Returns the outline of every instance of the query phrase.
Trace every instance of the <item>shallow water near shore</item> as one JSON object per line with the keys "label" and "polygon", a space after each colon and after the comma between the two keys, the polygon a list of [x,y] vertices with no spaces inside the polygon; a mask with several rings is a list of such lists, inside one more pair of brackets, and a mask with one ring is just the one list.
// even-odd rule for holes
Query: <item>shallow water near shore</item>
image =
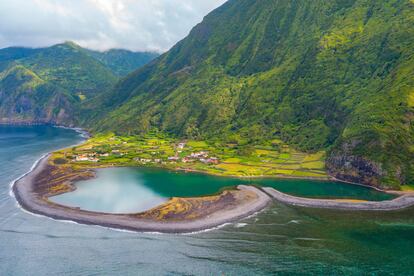
{"label": "shallow water near shore", "polygon": [[188,173],[149,168],[108,168],[98,170],[97,178],[76,183],[77,189],[73,192],[63,194],[50,198],[54,202],[64,205],[91,211],[113,213],[133,213],[145,211],[165,202],[172,197],[194,197],[214,194],[225,188],[231,188],[243,184],[249,184],[266,187],[273,187],[280,191],[297,196],[316,198],[356,199],[378,201],[392,199],[394,196],[361,186],[329,181],[296,180],[288,179],[245,179],[215,176],[195,173]]}
{"label": "shallow water near shore", "polygon": [[66,223],[28,214],[17,207],[15,201],[9,194],[11,181],[29,170],[33,163],[46,152],[77,143],[81,138],[74,131],[41,126],[29,127],[10,127],[0,126],[0,275],[7,275],[189,275],[260,275],[280,273],[285,274],[344,274],[348,275],[381,274],[411,275],[414,262],[414,209],[388,213],[317,210],[291,207],[276,203],[257,215],[219,229],[197,234],[184,235],[127,233],[98,227]]}

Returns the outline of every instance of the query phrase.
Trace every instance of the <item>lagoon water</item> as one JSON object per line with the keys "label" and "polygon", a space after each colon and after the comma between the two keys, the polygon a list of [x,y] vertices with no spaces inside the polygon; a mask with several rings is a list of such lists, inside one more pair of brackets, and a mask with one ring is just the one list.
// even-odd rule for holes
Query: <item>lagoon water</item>
{"label": "lagoon water", "polygon": [[[11,181],[29,170],[33,163],[46,152],[76,143],[81,140],[78,134],[69,130],[41,126],[31,127],[2,127],[0,134],[0,275],[258,275],[279,274],[382,275],[388,274],[403,275],[413,275],[414,257],[414,209],[390,213],[317,210],[291,207],[276,203],[258,215],[208,232],[186,235],[128,233],[92,226],[61,222],[29,214],[18,208],[14,199],[9,194]],[[202,178],[207,176],[178,175],[181,179]],[[300,181],[294,184],[283,184],[289,186],[301,185]]]}
{"label": "lagoon water", "polygon": [[379,201],[393,198],[393,196],[365,187],[334,182],[275,179],[245,179],[221,177],[201,174],[169,171],[160,169],[138,168],[110,168],[98,170],[97,178],[80,182],[76,184],[77,189],[73,192],[56,196],[50,199],[58,204],[74,207],[78,207],[84,210],[113,213],[135,213],[145,211],[165,202],[172,197],[189,197],[209,195],[217,193],[226,188],[232,188],[241,184],[250,184],[267,187],[273,187],[283,192],[298,196],[327,198],[358,199]]}

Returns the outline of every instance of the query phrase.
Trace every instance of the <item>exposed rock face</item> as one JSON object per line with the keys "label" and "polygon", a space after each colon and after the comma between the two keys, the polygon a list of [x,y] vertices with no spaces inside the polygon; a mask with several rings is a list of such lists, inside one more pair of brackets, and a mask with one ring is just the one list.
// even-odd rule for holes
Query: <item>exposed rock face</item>
{"label": "exposed rock face", "polygon": [[380,164],[367,160],[361,157],[356,156],[340,155],[332,155],[327,159],[326,163],[328,174],[340,180],[351,182],[358,183],[379,187],[380,185],[380,179],[385,176]]}
{"label": "exposed rock face", "polygon": [[40,104],[38,103],[36,98],[32,96],[36,91],[23,90],[19,99],[15,101],[12,97],[8,97],[6,93],[4,97],[0,97],[0,124],[21,124],[25,125],[40,124],[49,124],[71,126],[75,125],[74,112],[74,104],[68,96],[58,93],[50,97],[47,101]]}

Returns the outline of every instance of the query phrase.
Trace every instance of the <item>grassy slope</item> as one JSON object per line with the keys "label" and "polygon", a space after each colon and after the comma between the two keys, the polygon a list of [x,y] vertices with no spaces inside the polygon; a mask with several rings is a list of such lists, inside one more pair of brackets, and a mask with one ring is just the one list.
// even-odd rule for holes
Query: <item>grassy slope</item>
{"label": "grassy slope", "polygon": [[261,1],[231,0],[213,12],[191,31],[190,35],[154,62],[131,75],[116,86],[114,90],[100,99],[102,116],[96,115],[92,121],[96,130],[103,131],[110,129],[123,133],[136,133],[147,132],[153,127],[178,136],[212,139],[220,138],[225,141],[246,140],[252,143],[262,143],[278,137],[298,149],[308,151],[329,150],[327,166],[331,174],[346,180],[387,187],[397,187],[401,184],[414,182],[411,165],[413,161],[412,102],[414,87],[414,2],[407,0],[372,1],[368,0],[308,1],[265,0]]}

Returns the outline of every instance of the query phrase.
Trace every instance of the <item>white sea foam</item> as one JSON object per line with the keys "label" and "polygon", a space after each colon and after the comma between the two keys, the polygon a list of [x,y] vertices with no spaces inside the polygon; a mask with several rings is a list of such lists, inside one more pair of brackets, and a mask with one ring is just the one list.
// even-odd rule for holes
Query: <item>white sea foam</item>
{"label": "white sea foam", "polygon": [[[33,172],[33,170],[37,167],[41,160],[42,160],[48,156],[51,152],[48,152],[43,154],[40,158],[35,161],[29,170],[29,171],[23,174],[10,182],[9,187],[10,187],[9,191],[9,195],[13,198],[16,199],[15,195],[13,191],[13,188],[16,182],[20,180],[29,174]],[[61,126],[52,126],[58,128],[70,129],[76,131],[81,137],[85,139],[89,137],[90,136],[84,136],[85,134],[88,135],[86,131],[80,128],[72,128]],[[17,200],[15,200],[16,204],[16,207],[28,214],[30,214],[37,217],[48,218],[57,221],[57,220],[51,218],[46,216],[33,213],[29,211],[28,211],[21,206]],[[75,144],[62,148],[61,149],[73,147],[81,144],[86,140],[82,140]],[[77,223],[72,221],[71,221],[73,223]],[[64,220],[60,220],[58,221],[62,221]]]}
{"label": "white sea foam", "polygon": [[[20,176],[11,182],[10,185],[9,195],[14,198],[13,187],[17,181],[18,181],[32,172],[37,167],[41,160],[47,157],[51,153],[49,152],[44,154],[38,159],[34,163],[31,167],[29,171]],[[82,225],[86,225],[86,224],[75,222],[77,221],[68,220],[56,219],[43,215],[34,213],[27,210],[22,207],[16,199],[16,207],[25,213],[37,217],[42,218],[46,218],[55,221],[73,224]],[[107,227],[108,226],[96,225],[87,225],[126,233],[140,233],[147,234],[162,235],[166,234],[170,235],[175,233],[163,233],[154,231],[148,232],[142,231],[133,231],[124,229]],[[224,223],[217,226],[202,230],[184,233],[177,233],[174,235],[190,235],[204,233],[220,229],[234,223]],[[74,130],[80,134],[82,138],[89,138],[89,133],[79,128],[73,128],[61,126],[54,126],[54,127]],[[258,214],[264,210],[264,209],[247,216],[247,217],[243,219],[248,219],[254,217]],[[62,149],[77,146],[83,143],[85,141],[83,140],[78,143],[73,145],[62,148]],[[244,227],[247,223],[238,223],[239,227]]]}
{"label": "white sea foam", "polygon": [[177,235],[188,235],[199,234],[209,232],[211,231],[220,229],[224,227],[233,224],[231,223],[224,223],[218,226],[202,230],[196,231],[185,233],[180,233]]}

